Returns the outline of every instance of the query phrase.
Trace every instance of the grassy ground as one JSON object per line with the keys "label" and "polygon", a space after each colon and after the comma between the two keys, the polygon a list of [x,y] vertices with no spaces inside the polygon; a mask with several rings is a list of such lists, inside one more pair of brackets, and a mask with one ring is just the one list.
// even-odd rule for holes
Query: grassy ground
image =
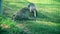
{"label": "grassy ground", "polygon": [[[60,34],[60,4],[59,0],[58,1],[52,0],[45,0],[47,1],[43,0],[3,0],[3,12],[5,12],[7,13],[2,16],[0,16],[0,30],[1,34],[6,34],[4,33],[9,34],[23,34],[24,31],[26,33],[24,34],[28,33],[26,34]],[[33,20],[21,21],[18,22],[11,20],[11,18],[5,16],[9,15],[7,16],[12,16],[15,12],[20,10],[21,8],[26,7],[27,7],[27,5],[31,2],[33,2],[36,6],[38,14],[37,18],[35,19],[37,20]]]}

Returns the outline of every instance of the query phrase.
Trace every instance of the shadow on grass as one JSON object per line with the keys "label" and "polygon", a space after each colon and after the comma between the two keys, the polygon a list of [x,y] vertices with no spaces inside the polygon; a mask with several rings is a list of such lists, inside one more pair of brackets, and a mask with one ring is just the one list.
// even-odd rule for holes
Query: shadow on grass
{"label": "shadow on grass", "polygon": [[39,12],[38,13],[36,20],[39,20],[37,21],[42,20],[49,21],[57,23],[60,23],[60,20],[59,22],[60,19],[58,19],[51,18]]}
{"label": "shadow on grass", "polygon": [[60,0],[55,0],[53,1],[60,2]]}

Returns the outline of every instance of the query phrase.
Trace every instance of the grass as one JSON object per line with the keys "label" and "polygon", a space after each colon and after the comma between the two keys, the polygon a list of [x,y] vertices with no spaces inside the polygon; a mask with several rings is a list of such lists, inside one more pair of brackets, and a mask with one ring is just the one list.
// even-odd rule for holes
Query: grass
{"label": "grass", "polygon": [[[28,34],[60,34],[60,20],[59,22],[60,18],[60,3],[59,5],[60,2],[58,2],[54,0],[50,1],[52,0],[46,1],[48,0],[44,1],[46,0],[34,0],[36,1],[32,0],[25,0],[27,1],[23,0],[15,0],[17,1],[13,0],[3,0],[3,12],[6,12],[7,14],[2,15],[4,16],[0,16],[0,30],[1,34],[6,34],[4,33],[9,34],[22,34],[23,32],[27,33]],[[36,21],[34,20],[20,21],[17,22],[17,21],[10,20],[12,19],[10,18],[17,10],[18,12],[21,8],[26,7],[27,7],[27,5],[31,2],[33,2],[36,6],[38,14],[37,19],[36,17]],[[6,17],[6,16],[10,16],[10,17]],[[55,3],[50,3],[53,2]],[[9,11],[10,12],[8,12],[8,11]],[[25,31],[26,31],[27,32],[25,32]]]}

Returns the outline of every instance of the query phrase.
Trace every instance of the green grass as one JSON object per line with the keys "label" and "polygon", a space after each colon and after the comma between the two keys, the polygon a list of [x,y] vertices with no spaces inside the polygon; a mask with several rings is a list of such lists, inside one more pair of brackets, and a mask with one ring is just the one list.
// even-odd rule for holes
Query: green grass
{"label": "green grass", "polygon": [[[11,33],[16,34],[22,34],[22,31],[27,30],[29,30],[27,31],[31,33],[29,34],[60,34],[60,2],[53,0],[46,1],[48,0],[44,1],[46,0],[15,0],[17,1],[13,0],[3,0],[3,11],[7,13],[7,14],[2,15],[4,16],[0,16],[0,30],[2,31],[0,31],[2,34],[6,34],[4,33],[9,34],[13,34]],[[36,17],[36,21],[34,20],[20,21],[16,22],[18,21],[15,21],[11,20],[11,18],[5,16],[9,15],[7,16],[12,16],[15,12],[20,10],[21,8],[26,7],[27,7],[27,5],[31,2],[33,2],[36,6],[38,14],[37,19]],[[5,31],[7,32],[2,32]],[[54,3],[51,3],[52,2]],[[26,28],[28,29],[25,29]],[[26,31],[26,33],[27,33],[27,32]]]}

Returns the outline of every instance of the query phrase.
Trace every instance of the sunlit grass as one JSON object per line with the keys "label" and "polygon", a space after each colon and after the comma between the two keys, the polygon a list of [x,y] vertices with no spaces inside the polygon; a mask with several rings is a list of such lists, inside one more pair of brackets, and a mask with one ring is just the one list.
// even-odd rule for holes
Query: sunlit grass
{"label": "sunlit grass", "polygon": [[27,1],[35,3],[47,4],[60,4],[60,3],[56,2],[52,0],[27,0]]}
{"label": "sunlit grass", "polygon": [[[9,16],[16,12],[16,11],[19,11],[21,8],[27,7],[29,3],[28,2],[31,2],[34,3],[36,5],[37,11],[38,12],[38,15],[35,22],[35,20],[27,20],[27,21],[22,21],[22,22],[21,21],[17,22],[17,21],[13,21],[13,20],[11,20],[11,18],[4,19],[3,17],[2,18],[0,17],[2,19],[1,22],[0,21],[1,25],[0,25],[2,28],[10,28],[10,29],[13,29],[15,31],[18,26],[19,29],[16,30],[20,30],[20,29],[22,30],[23,28],[27,28],[30,29],[31,32],[35,34],[42,34],[43,33],[43,34],[49,34],[52,33],[53,34],[59,33],[60,31],[59,31],[60,30],[60,23],[59,23],[60,21],[58,22],[58,20],[60,20],[60,8],[59,8],[60,6],[59,6],[59,3],[55,1],[52,0],[5,0],[3,1],[3,10],[7,12],[9,11],[9,13],[8,14],[10,14]],[[55,5],[55,4],[58,4],[58,5]],[[7,10],[4,10],[4,9],[7,9]],[[9,8],[10,10],[8,10]],[[51,20],[53,20],[52,22]],[[49,5],[49,4],[51,4]],[[10,8],[11,8],[11,9]],[[45,17],[46,16],[46,17]],[[38,17],[39,17],[39,18]],[[57,21],[57,22],[56,21]],[[35,33],[34,33],[35,32]]]}

